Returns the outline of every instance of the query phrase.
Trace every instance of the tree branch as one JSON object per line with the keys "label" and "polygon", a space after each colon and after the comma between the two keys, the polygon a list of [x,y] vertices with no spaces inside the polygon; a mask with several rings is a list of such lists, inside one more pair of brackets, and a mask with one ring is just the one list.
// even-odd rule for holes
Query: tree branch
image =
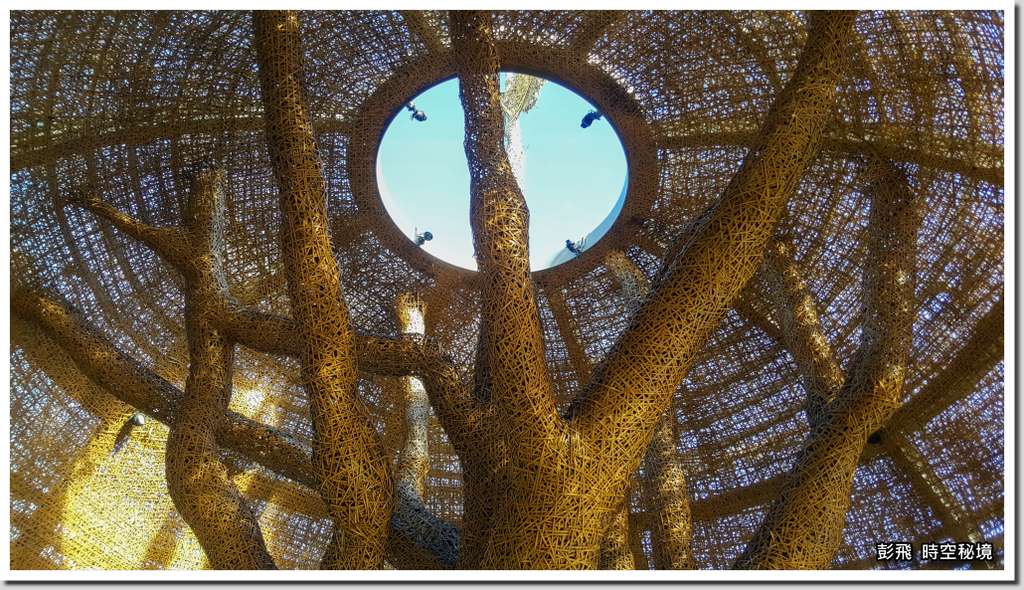
{"label": "tree branch", "polygon": [[[417,334],[383,335],[354,331],[354,361],[358,371],[386,376],[413,376],[434,384],[439,403],[446,406],[468,403],[468,395],[453,361],[433,339]],[[302,350],[296,323],[290,318],[258,311],[241,305],[235,301],[228,301],[219,320],[219,326],[240,344],[258,352],[298,357]]]}
{"label": "tree branch", "polygon": [[855,15],[849,12],[812,13],[808,38],[793,77],[773,105],[750,152],[738,172],[710,213],[666,253],[665,267],[643,305],[578,399],[571,414],[591,436],[615,442],[614,454],[641,458],[655,423],[696,354],[760,263],[764,247],[774,224],[815,150],[830,113]]}
{"label": "tree branch", "polygon": [[144,243],[175,266],[186,277],[185,315],[190,357],[190,363],[185,392],[176,402],[174,421],[169,422],[165,470],[169,494],[183,519],[190,526],[214,567],[225,569],[277,569],[267,550],[257,521],[229,477],[217,451],[214,431],[227,410],[231,395],[234,343],[216,330],[209,320],[227,290],[222,268],[224,201],[219,186],[221,176],[218,170],[199,167],[194,171],[183,228],[155,228],[140,223],[96,198],[77,198],[72,202],[108,219],[118,228]]}
{"label": "tree branch", "polygon": [[241,345],[255,351],[299,358],[302,348],[298,330],[295,322],[290,318],[258,311],[242,305],[231,296],[226,296],[221,303],[221,311],[215,318],[218,328]]}
{"label": "tree branch", "polygon": [[[116,398],[169,427],[175,420],[175,409],[184,393],[129,355],[122,352],[77,310],[54,293],[15,288],[11,292],[11,310],[13,315],[38,327],[61,347],[83,374]],[[229,409],[213,429],[218,446],[273,472],[316,490],[318,485],[312,466],[312,449],[308,444],[277,428],[261,423]],[[448,567],[450,547],[458,548],[459,527],[431,515],[424,506],[412,506],[411,513],[392,520],[389,553],[397,567],[408,569],[428,569]],[[396,561],[396,553],[405,556]]]}
{"label": "tree branch", "polygon": [[767,503],[778,497],[790,477],[790,473],[783,473],[758,482],[740,487],[736,487],[691,503],[692,518],[696,521],[714,521],[722,518],[736,515],[751,507]]}
{"label": "tree branch", "polygon": [[[400,502],[403,494],[407,497],[422,498],[426,480],[430,467],[430,458],[427,439],[428,435],[430,406],[426,392],[421,380],[413,377],[403,377],[403,388],[406,394],[406,408],[403,420],[406,437],[405,444],[399,453],[396,478],[396,492],[399,496]],[[397,297],[395,310],[400,330],[405,333],[423,336],[423,304],[411,294]]]}
{"label": "tree branch", "polygon": [[[734,567],[741,569],[821,569],[828,566],[839,547],[856,467],[870,434],[891,417],[899,403],[911,338],[914,255],[919,216],[915,210],[913,194],[905,176],[887,161],[872,158],[865,167],[872,204],[868,225],[868,253],[864,263],[862,341],[845,381],[832,404],[833,410],[821,424],[812,430],[792,469],[792,475]],[[808,512],[806,506],[815,506],[814,512]]]}
{"label": "tree branch", "polygon": [[230,404],[234,358],[234,343],[212,325],[210,318],[216,315],[217,304],[227,291],[222,265],[223,257],[224,197],[220,190],[221,174],[218,169],[199,166],[194,172],[183,224],[184,228],[178,249],[179,270],[185,278],[185,321],[190,361],[185,392],[176,402],[174,421],[170,422],[165,457],[165,470],[169,494],[183,520],[189,525],[213,566],[220,569],[277,569],[266,548],[258,522],[229,476],[218,451],[215,432]]}
{"label": "tree branch", "polygon": [[[84,375],[122,401],[158,421],[170,425],[175,422],[175,410],[183,396],[183,392],[129,355],[122,352],[77,310],[59,296],[49,292],[15,288],[11,292],[11,310],[13,314],[38,326],[65,351]],[[255,421],[229,410],[215,429],[218,444],[281,475],[313,487],[315,483],[308,464],[311,452],[309,446],[280,430]]]}
{"label": "tree branch", "polygon": [[807,397],[806,407],[808,422],[812,430],[822,426],[830,413],[829,404],[843,384],[845,377],[820,326],[813,295],[794,256],[794,248],[789,242],[774,242],[767,250],[761,269],[762,276],[769,287],[769,294],[774,304],[784,343],[802,375]]}
{"label": "tree branch", "polygon": [[367,411],[355,394],[354,336],[329,240],[325,188],[304,95],[302,51],[297,15],[294,11],[258,12],[253,14],[255,44],[271,162],[279,188],[283,218],[282,237],[286,277],[301,345],[302,377],[310,398],[314,432],[314,465],[320,484],[320,491],[335,524],[333,539],[324,557],[323,567],[352,569],[381,567],[387,544],[388,528],[394,501],[389,462]]}
{"label": "tree branch", "polygon": [[629,539],[629,519],[630,513],[628,497],[624,497],[619,509],[615,511],[612,521],[602,540],[601,544],[598,569],[605,570],[634,570],[636,566]]}
{"label": "tree branch", "polygon": [[86,376],[109,391],[117,392],[117,397],[126,403],[143,411],[151,418],[171,424],[174,405],[182,393],[167,381],[115,347],[106,336],[90,324],[81,313],[58,295],[49,292],[21,287],[11,287],[11,313],[39,326],[62,347]]}
{"label": "tree branch", "polygon": [[691,547],[693,532],[691,513],[684,469],[676,445],[678,437],[674,427],[675,419],[667,411],[658,419],[653,437],[644,459],[645,483],[642,496],[651,533],[651,543],[654,568],[672,570],[696,569]]}
{"label": "tree branch", "polygon": [[72,205],[90,211],[112,223],[118,230],[122,231],[151,249],[162,259],[181,271],[186,260],[184,254],[188,247],[188,239],[185,230],[179,227],[156,227],[142,223],[113,207],[95,196],[87,196],[81,193],[76,193],[66,199],[65,204]]}
{"label": "tree branch", "polygon": [[[394,543],[390,544],[389,557],[400,566],[408,559],[401,549],[421,556],[420,563],[425,559],[431,566],[441,569],[452,569],[456,563],[460,539],[458,528],[435,517],[427,510],[422,500],[427,476],[430,466],[430,456],[428,446],[429,404],[426,392],[420,379],[403,377],[403,388],[406,394],[406,406],[404,418],[405,443],[399,454],[395,482],[396,504],[392,520],[392,529],[406,529],[409,543],[401,545]],[[396,299],[396,313],[400,329],[405,333],[422,335],[423,325],[423,305],[413,297],[406,295]]]}
{"label": "tree branch", "polygon": [[561,422],[554,405],[552,388],[546,365],[541,330],[530,273],[528,244],[529,211],[512,171],[503,145],[504,119],[500,105],[498,72],[499,60],[492,41],[490,15],[482,12],[451,11],[451,35],[466,125],[465,148],[470,171],[471,199],[470,215],[479,269],[483,277],[481,333],[489,362],[490,387],[494,401],[508,414],[508,420],[517,426],[505,432],[512,446],[534,449],[547,442],[557,423]]}
{"label": "tree branch", "polygon": [[836,397],[837,415],[848,415],[851,422],[864,425],[868,431],[865,437],[885,423],[899,406],[912,334],[914,271],[917,234],[920,219],[913,193],[905,174],[890,162],[873,156],[865,166],[872,203],[868,224],[868,251],[864,266],[862,286],[864,303],[861,321],[861,341],[843,387]]}
{"label": "tree branch", "polygon": [[[643,459],[644,473],[641,498],[644,508],[645,519],[651,532],[651,549],[655,569],[694,569],[694,562],[691,549],[692,527],[685,473],[676,446],[678,435],[676,431],[677,422],[670,407],[660,415],[655,425],[654,432]],[[637,312],[650,288],[649,281],[636,265],[620,251],[615,251],[606,258],[606,264],[620,285],[624,296],[627,313],[631,315]]]}
{"label": "tree branch", "polygon": [[1004,303],[1001,299],[993,305],[991,310],[976,323],[970,340],[959,350],[937,376],[932,379],[896,411],[883,427],[883,431],[907,434],[921,430],[933,419],[956,402],[976,391],[978,384],[1004,357]]}

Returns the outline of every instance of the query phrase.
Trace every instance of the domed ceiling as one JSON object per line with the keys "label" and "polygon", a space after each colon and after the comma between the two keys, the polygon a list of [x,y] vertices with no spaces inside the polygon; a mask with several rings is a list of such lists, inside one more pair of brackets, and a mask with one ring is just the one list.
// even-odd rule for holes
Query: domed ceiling
{"label": "domed ceiling", "polygon": [[[1002,567],[1004,484],[1003,286],[1004,282],[1004,16],[1003,12],[867,11],[859,13],[825,134],[774,232],[791,243],[826,338],[842,370],[850,368],[860,338],[861,290],[869,213],[865,160],[881,156],[897,165],[922,203],[913,282],[914,320],[902,407],[861,457],[835,568],[949,568],[966,562],[875,560],[876,541],[937,542],[994,542],[996,568]],[[181,276],[151,251],[95,215],[66,204],[78,195],[94,195],[146,225],[180,224],[196,163],[215,163],[225,174],[224,270],[231,293],[243,304],[267,313],[290,315],[280,241],[281,213],[266,138],[250,12],[179,12],[11,12],[11,289],[42,288],[65,299],[116,347],[182,390],[189,364]],[[627,153],[629,182],[623,209],[607,234],[572,261],[532,274],[557,403],[564,405],[624,330],[634,299],[629,285],[653,281],[671,241],[718,199],[737,172],[776,95],[792,76],[807,35],[806,15],[800,12],[505,11],[494,13],[494,37],[502,68],[558,81],[609,114]],[[455,74],[447,16],[441,11],[300,12],[308,104],[326,186],[331,239],[354,329],[365,333],[398,334],[395,299],[413,292],[426,302],[425,328],[465,375],[471,375],[479,322],[478,273],[434,259],[403,235],[384,210],[375,177],[377,145],[387,124],[413,96]],[[90,381],[37,325],[14,314],[11,326],[11,568],[198,568],[207,565],[198,544],[168,499],[163,473],[167,427],[152,419],[112,451],[130,407]],[[807,435],[806,397],[798,367],[784,344],[766,278],[758,273],[702,349],[671,403],[693,519],[693,553],[697,568],[731,568],[776,495]],[[316,491],[286,474],[224,449],[227,470],[256,515],[279,567],[317,568],[331,525]],[[294,359],[237,348],[231,410],[307,443],[312,437],[309,408]],[[424,501],[431,514],[455,524],[462,522],[462,467],[443,430],[432,416]],[[399,379],[361,372],[358,389],[392,459],[404,444]],[[633,489],[634,527],[649,556],[651,544],[638,489]]]}

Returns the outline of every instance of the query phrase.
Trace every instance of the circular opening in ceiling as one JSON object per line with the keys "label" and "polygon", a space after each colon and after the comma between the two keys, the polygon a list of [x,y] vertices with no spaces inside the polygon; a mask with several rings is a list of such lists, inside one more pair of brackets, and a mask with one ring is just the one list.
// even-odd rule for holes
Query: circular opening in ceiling
{"label": "circular opening in ceiling", "polygon": [[[539,271],[573,259],[578,256],[567,246],[584,253],[609,230],[623,206],[628,182],[626,156],[611,122],[580,96],[556,83],[521,74],[501,73],[502,104],[506,123],[506,151],[530,211],[530,244],[531,270]],[[476,271],[469,215],[470,181],[464,146],[464,116],[458,93],[457,78],[438,84],[415,97],[392,120],[385,132],[377,154],[376,175],[381,198],[387,211],[402,233],[426,252],[456,266]]]}

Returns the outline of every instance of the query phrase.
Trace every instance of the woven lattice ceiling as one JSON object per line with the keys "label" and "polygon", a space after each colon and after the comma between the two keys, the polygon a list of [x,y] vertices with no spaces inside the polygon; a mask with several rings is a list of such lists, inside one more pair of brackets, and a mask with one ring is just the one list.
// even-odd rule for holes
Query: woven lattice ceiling
{"label": "woven lattice ceiling", "polygon": [[[442,566],[465,565],[578,566],[724,569],[787,555],[761,537],[821,528],[808,514],[836,504],[837,546],[781,564],[787,567],[876,568],[1003,568],[1003,405],[1004,21],[1002,12],[860,12],[846,30],[822,16],[822,39],[809,34],[809,14],[788,12],[500,12],[456,30],[444,11],[304,12],[275,25],[245,12],[15,12],[11,12],[11,569],[147,569],[277,565],[281,568]],[[389,220],[376,189],[374,154],[384,128],[412,97],[446,78],[462,77],[474,183],[507,182],[486,146],[500,125],[485,48],[503,69],[554,79],[588,99],[618,131],[629,160],[629,193],[615,226],[576,260],[533,274],[523,298],[493,294],[519,266],[501,266],[512,238],[488,234],[483,205],[473,212],[482,272],[455,268],[424,253]],[[780,219],[758,243],[750,281],[715,314],[696,308],[690,324],[708,323],[709,335],[680,361],[673,330],[652,328],[615,349],[619,339],[683,308],[667,295],[691,255],[745,184],[794,186],[779,202]],[[569,418],[557,427],[576,445],[575,423],[619,424],[620,414],[594,405],[629,351],[658,349],[634,366],[653,367],[621,399],[663,378],[672,381],[657,412],[611,438],[579,434],[586,461],[576,464],[540,443],[525,452],[517,407],[500,392],[516,365],[530,378],[546,373],[546,399]],[[481,517],[502,519],[529,496],[537,514],[558,514],[569,495],[595,507],[590,516],[558,516],[568,532],[536,556],[499,523],[483,529]],[[433,391],[445,384],[470,390],[503,416],[487,454],[463,449],[472,439]],[[355,358],[354,396],[328,402],[317,393],[334,379],[308,368],[332,346]],[[511,500],[487,500],[516,467],[592,471],[548,495],[508,478]],[[850,462],[851,479],[816,501],[797,482],[818,464]],[[921,560],[921,542],[991,543],[995,560]],[[339,286],[354,335],[322,341],[324,300]],[[874,391],[896,396],[893,408],[848,402],[871,366],[879,369]],[[366,410],[340,419],[345,459],[327,460],[328,420],[346,403]],[[913,542],[914,559],[877,562],[875,543]],[[364,539],[351,507],[384,517],[384,537]],[[320,171],[326,209],[303,209],[304,185]],[[819,457],[811,450],[849,418],[853,435]],[[497,330],[514,333],[522,365],[507,364]],[[750,170],[810,141],[797,163]],[[225,308],[203,277],[219,272],[233,303]],[[353,469],[387,484],[381,495],[351,483]],[[223,338],[209,372],[191,375]],[[532,296],[537,317],[509,311]],[[248,538],[222,515],[237,510]],[[832,92],[805,112],[798,101]],[[302,57],[301,76],[287,69],[291,55]],[[791,122],[772,106],[795,104]],[[137,408],[148,417],[142,426],[128,422]],[[311,127],[309,151],[295,134]]]}

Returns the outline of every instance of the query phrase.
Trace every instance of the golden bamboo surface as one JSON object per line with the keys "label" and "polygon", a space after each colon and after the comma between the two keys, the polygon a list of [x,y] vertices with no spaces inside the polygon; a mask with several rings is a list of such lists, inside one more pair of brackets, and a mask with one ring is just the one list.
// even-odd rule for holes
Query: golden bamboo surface
{"label": "golden bamboo surface", "polygon": [[[10,514],[11,570],[600,568],[611,569],[1004,569],[1004,13],[997,11],[164,11],[16,11],[11,11]],[[515,175],[524,149],[509,138],[552,81],[578,92],[616,129],[628,161],[626,202],[608,233],[573,260],[542,271],[529,271],[529,210]],[[459,78],[471,183],[470,208],[458,214],[472,227],[478,269],[465,270],[432,257],[401,232],[385,210],[376,175],[376,153],[388,122],[422,91],[449,78]],[[993,560],[922,560],[920,543],[947,541],[991,547]],[[913,559],[878,561],[875,543],[913,543]],[[519,81],[499,94],[498,72],[515,71]]]}

